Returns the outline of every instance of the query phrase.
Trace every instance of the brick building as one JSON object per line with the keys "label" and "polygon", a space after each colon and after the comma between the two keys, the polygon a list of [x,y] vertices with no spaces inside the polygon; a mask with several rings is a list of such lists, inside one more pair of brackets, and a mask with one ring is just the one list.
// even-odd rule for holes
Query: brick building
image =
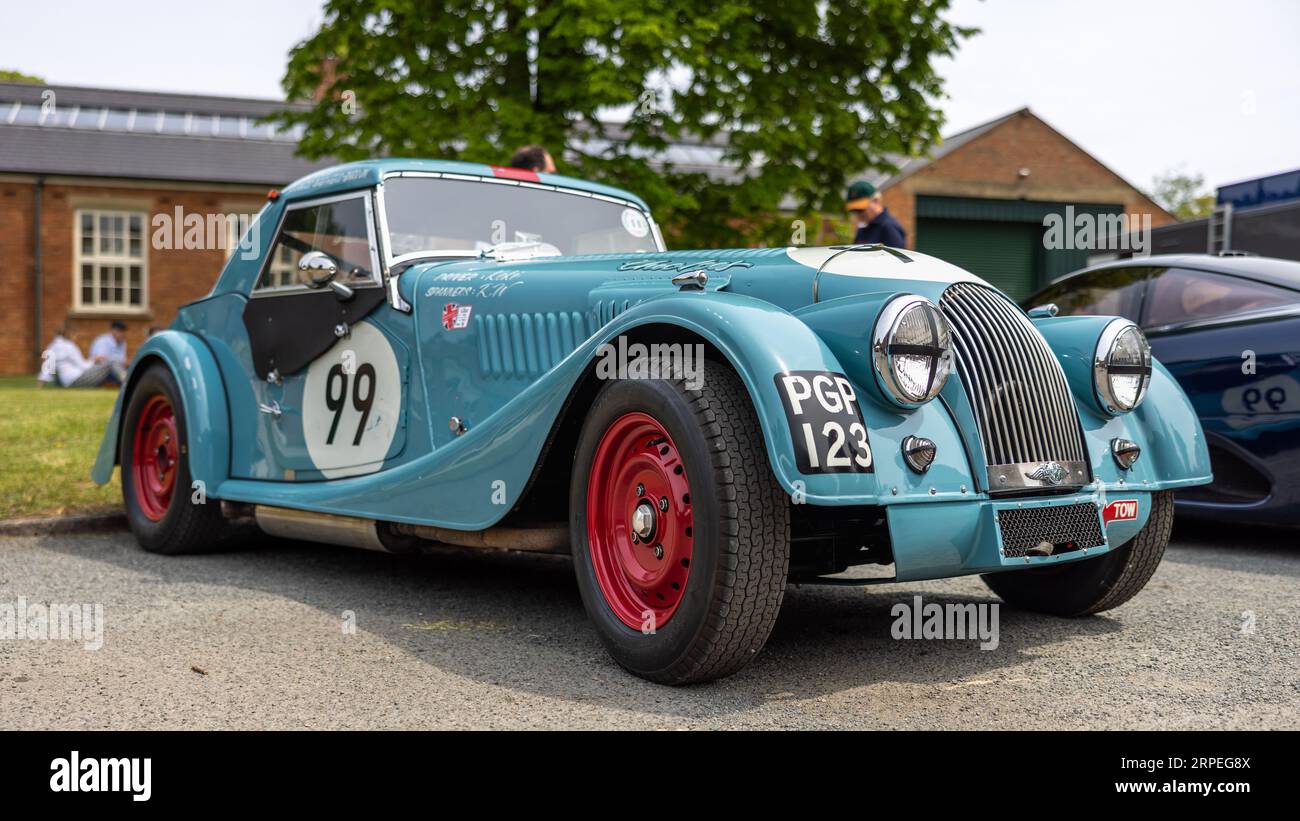
{"label": "brick building", "polygon": [[1117,255],[1101,248],[1046,248],[1044,218],[1048,215],[1109,215],[1150,216],[1152,228],[1175,222],[1175,217],[1026,108],[945,138],[926,159],[895,160],[900,172],[873,178],[886,206],[904,227],[913,249],[938,256],[972,271],[1017,297],[1026,296],[1049,281],[1095,260]]}
{"label": "brick building", "polygon": [[[179,306],[208,292],[232,245],[227,234],[212,242],[218,215],[255,214],[268,192],[324,165],[293,156],[298,134],[279,132],[257,120],[283,107],[282,102],[55,86],[0,83],[0,292],[0,374],[34,374],[54,329],[67,320],[83,353],[113,319],[128,324],[128,347],[133,352],[151,326],[170,325]],[[154,217],[165,214],[172,221],[180,215],[198,215],[205,223],[202,248],[153,248]]]}

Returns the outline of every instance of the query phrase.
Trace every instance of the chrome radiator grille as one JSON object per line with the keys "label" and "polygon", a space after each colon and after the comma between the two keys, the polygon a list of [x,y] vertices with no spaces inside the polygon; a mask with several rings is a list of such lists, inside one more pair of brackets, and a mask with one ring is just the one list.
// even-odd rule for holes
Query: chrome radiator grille
{"label": "chrome radiator grille", "polygon": [[989,488],[993,492],[1086,484],[1090,478],[1075,405],[1058,360],[1028,318],[996,291],[978,284],[962,282],[948,287],[940,301],[940,308],[952,327],[958,370],[973,407],[989,470]]}

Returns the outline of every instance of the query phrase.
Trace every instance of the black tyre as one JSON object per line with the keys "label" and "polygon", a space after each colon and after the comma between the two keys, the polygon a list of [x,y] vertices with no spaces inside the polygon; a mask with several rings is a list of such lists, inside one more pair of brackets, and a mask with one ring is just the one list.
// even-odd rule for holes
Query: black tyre
{"label": "black tyre", "polygon": [[982,577],[992,591],[1013,607],[1067,617],[1088,615],[1111,609],[1129,600],[1145,586],[1159,565],[1170,539],[1174,508],[1172,491],[1153,493],[1150,498],[1151,511],[1145,526],[1129,542],[1097,558],[1063,564],[1052,567],[987,574]]}
{"label": "black tyre", "polygon": [[737,672],[760,652],[775,624],[786,584],[790,547],[789,501],[773,477],[759,424],[746,390],[731,369],[709,361],[705,366],[700,390],[689,390],[682,379],[628,380],[607,383],[592,405],[578,442],[570,493],[570,515],[575,570],[585,609],[612,657],[630,672],[657,683],[680,684],[710,680]]}
{"label": "black tyre", "polygon": [[143,548],[151,552],[172,555],[202,552],[219,547],[234,531],[220,511],[220,502],[205,495],[197,502],[189,467],[187,424],[179,390],[169,369],[161,364],[153,364],[143,373],[134,386],[121,421],[119,448],[123,497],[130,527]]}

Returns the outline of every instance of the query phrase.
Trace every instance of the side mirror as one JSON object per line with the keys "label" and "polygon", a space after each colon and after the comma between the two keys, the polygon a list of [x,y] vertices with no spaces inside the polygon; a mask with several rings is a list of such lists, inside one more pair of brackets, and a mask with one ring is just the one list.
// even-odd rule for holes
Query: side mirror
{"label": "side mirror", "polygon": [[1059,309],[1057,305],[1053,303],[1047,303],[1045,304],[1036,306],[1032,308],[1027,312],[1028,316],[1035,319],[1056,317],[1059,313]]}
{"label": "side mirror", "polygon": [[299,280],[309,288],[317,289],[327,286],[338,274],[338,263],[328,255],[319,251],[312,251],[303,255],[298,264]]}

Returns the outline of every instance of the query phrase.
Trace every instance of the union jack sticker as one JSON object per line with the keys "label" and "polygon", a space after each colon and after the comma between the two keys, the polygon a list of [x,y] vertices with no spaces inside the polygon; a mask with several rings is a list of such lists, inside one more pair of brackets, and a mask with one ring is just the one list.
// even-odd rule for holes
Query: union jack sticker
{"label": "union jack sticker", "polygon": [[444,306],[442,317],[443,326],[447,330],[459,330],[468,327],[473,306],[450,303]]}

